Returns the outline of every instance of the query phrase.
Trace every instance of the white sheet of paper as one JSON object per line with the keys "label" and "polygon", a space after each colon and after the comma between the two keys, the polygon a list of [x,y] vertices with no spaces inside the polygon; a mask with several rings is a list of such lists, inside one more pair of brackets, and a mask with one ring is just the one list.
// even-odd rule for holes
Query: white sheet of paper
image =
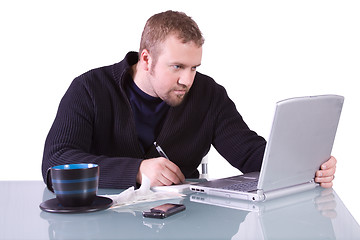
{"label": "white sheet of paper", "polygon": [[190,188],[191,184],[195,184],[197,182],[184,182],[186,183],[176,185],[164,186],[159,186],[151,187],[151,191],[152,190],[156,192],[170,192],[181,193],[185,194],[191,192]]}
{"label": "white sheet of paper", "polygon": [[152,191],[150,188],[150,180],[144,175],[142,175],[142,183],[140,188],[136,190],[133,186],[124,191],[119,194],[111,195],[104,195],[102,196],[107,197],[113,200],[113,204],[111,208],[131,205],[140,203],[170,199],[181,198],[185,196],[177,192],[169,192],[164,191],[158,192]]}

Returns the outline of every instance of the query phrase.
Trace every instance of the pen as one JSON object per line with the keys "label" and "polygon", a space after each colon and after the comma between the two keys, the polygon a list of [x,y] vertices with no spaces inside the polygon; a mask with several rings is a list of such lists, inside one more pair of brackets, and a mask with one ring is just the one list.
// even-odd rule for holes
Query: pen
{"label": "pen", "polygon": [[154,143],[155,147],[158,152],[160,155],[161,156],[165,158],[169,159],[169,158],[159,145],[155,142]]}

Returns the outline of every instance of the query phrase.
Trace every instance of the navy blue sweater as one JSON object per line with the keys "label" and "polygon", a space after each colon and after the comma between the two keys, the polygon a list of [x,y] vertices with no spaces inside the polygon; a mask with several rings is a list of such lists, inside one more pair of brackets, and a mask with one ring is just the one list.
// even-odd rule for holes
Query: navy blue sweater
{"label": "navy blue sweater", "polygon": [[[125,89],[127,76],[132,65],[138,61],[138,54],[130,51],[122,61],[113,65],[94,69],[74,79],[60,103],[56,117],[45,142],[42,169],[44,180],[46,176],[46,170],[52,166],[70,163],[97,163],[100,167],[100,173],[99,188],[126,188],[130,186],[136,186],[136,177],[141,160],[159,156],[155,148],[151,146],[144,154],[138,139],[133,113]],[[199,175],[197,168],[203,158],[209,150],[211,145],[233,166],[244,172],[259,171],[261,165],[266,143],[264,139],[249,129],[223,87],[219,85],[211,78],[197,72],[193,85],[187,97],[180,106],[169,108],[162,127],[156,140],[173,162],[178,165],[186,178],[195,178]]]}
{"label": "navy blue sweater", "polygon": [[163,101],[159,98],[150,96],[144,92],[139,88],[137,86],[130,75],[127,81],[130,83],[125,83],[125,90],[131,105],[132,110],[134,117],[136,129],[140,145],[142,148],[143,152],[147,151],[153,144],[160,131],[166,115],[170,107]]}

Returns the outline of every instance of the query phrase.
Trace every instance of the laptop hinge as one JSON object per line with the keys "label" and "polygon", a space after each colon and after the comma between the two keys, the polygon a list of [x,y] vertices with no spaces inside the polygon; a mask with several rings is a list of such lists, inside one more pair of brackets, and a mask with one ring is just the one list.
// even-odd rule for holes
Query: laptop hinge
{"label": "laptop hinge", "polygon": [[311,181],[306,183],[290,187],[284,188],[277,190],[265,192],[264,191],[265,199],[266,200],[282,197],[288,195],[294,194],[300,192],[301,192],[312,189],[319,185],[313,181]]}

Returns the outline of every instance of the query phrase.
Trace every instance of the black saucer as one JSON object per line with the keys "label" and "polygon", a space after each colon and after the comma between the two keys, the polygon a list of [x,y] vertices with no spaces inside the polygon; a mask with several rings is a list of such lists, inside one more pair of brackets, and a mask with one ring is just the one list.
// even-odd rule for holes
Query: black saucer
{"label": "black saucer", "polygon": [[54,213],[76,213],[93,212],[106,209],[110,207],[111,206],[113,202],[110,198],[98,196],[96,196],[96,198],[93,203],[89,206],[75,207],[65,207],[63,206],[59,203],[57,198],[55,198],[45,201],[39,205],[40,209],[47,212]]}

